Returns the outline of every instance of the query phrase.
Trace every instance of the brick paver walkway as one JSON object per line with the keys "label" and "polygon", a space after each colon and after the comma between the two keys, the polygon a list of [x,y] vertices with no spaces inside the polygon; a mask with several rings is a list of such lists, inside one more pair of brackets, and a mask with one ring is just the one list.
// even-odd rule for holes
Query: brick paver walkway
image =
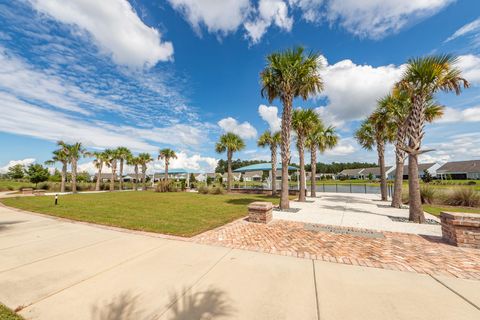
{"label": "brick paver walkway", "polygon": [[386,238],[373,238],[326,232],[320,232],[305,230],[303,223],[275,220],[268,225],[251,223],[241,219],[232,223],[196,236],[192,240],[199,243],[291,256],[355,265],[421,273],[427,274],[452,276],[460,278],[480,280],[480,250],[455,247],[442,242],[441,238],[389,232],[382,232]]}

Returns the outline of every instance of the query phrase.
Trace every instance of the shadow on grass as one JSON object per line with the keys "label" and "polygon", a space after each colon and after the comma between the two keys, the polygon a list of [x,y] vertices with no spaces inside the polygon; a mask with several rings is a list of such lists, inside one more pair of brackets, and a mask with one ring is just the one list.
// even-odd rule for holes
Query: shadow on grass
{"label": "shadow on grass", "polygon": [[278,198],[272,198],[272,196],[263,195],[261,196],[252,197],[240,198],[230,199],[225,202],[229,204],[240,205],[247,205],[253,202],[258,201],[260,201],[273,202],[271,201]]}
{"label": "shadow on grass", "polygon": [[167,319],[172,320],[191,320],[214,319],[218,317],[225,317],[234,315],[236,311],[231,305],[226,293],[221,290],[213,288],[206,289],[208,290],[197,292],[188,292],[182,295],[175,293],[171,294],[170,298],[173,303],[167,313],[168,315]]}

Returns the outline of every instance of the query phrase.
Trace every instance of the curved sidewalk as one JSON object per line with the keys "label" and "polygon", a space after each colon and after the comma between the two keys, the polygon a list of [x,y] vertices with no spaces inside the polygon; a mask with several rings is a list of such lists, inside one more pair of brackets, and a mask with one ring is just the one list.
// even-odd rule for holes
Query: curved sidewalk
{"label": "curved sidewalk", "polygon": [[196,319],[206,318],[225,319],[382,319],[478,319],[480,315],[480,282],[476,281],[324,262],[310,259],[302,259],[166,239],[116,231],[84,224],[72,223],[16,211],[0,206],[0,301],[12,309],[19,308],[22,315],[29,319]]}

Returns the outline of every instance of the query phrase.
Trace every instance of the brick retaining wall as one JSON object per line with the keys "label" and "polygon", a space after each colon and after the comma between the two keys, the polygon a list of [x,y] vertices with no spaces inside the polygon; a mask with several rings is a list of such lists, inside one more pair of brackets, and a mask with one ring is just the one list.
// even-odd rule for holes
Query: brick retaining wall
{"label": "brick retaining wall", "polygon": [[442,212],[440,217],[442,226],[442,238],[451,244],[461,247],[467,247],[480,249],[480,214],[450,212],[449,212]]}

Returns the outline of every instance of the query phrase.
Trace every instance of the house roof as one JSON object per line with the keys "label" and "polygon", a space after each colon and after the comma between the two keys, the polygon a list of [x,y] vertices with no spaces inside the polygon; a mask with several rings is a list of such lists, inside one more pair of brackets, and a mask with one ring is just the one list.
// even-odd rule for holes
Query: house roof
{"label": "house roof", "polygon": [[[271,163],[258,163],[260,164],[255,164],[239,168],[234,170],[234,172],[240,172],[259,171],[271,171],[272,166]],[[291,166],[290,167],[289,165],[288,170],[298,170],[298,168]],[[277,166],[277,170],[281,169],[283,165],[279,164]]]}
{"label": "house roof", "polygon": [[339,173],[342,175],[357,175],[361,173],[364,169],[365,168],[358,168],[356,169],[345,169]]}
{"label": "house roof", "polygon": [[[369,168],[365,168],[361,173],[363,175],[364,175],[368,176],[369,174],[376,175],[380,175],[380,167],[373,167]],[[386,166],[385,169],[386,173],[387,172],[393,167],[391,166]]]}
{"label": "house roof", "polygon": [[[170,174],[188,174],[189,172],[187,170],[180,168],[176,169],[169,169],[168,172]],[[161,171],[159,172],[155,172],[155,174],[165,174],[165,171]]]}
{"label": "house roof", "polygon": [[[436,164],[437,163],[420,163],[422,164],[418,164],[418,171],[419,173],[423,173],[426,169],[427,170]],[[405,165],[404,168],[404,174],[408,174],[408,165]]]}
{"label": "house roof", "polygon": [[441,166],[437,171],[437,172],[446,173],[479,173],[480,171],[480,160],[471,160],[467,161],[462,161],[448,162]]}

